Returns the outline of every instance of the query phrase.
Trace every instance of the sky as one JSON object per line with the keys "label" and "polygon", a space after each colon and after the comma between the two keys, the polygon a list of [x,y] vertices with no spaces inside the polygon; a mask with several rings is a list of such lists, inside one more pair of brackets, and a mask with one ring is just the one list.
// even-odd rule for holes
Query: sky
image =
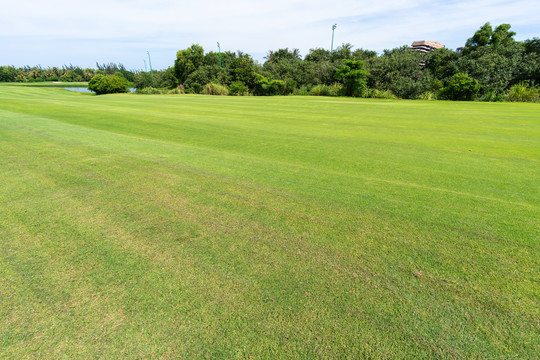
{"label": "sky", "polygon": [[337,24],[334,36],[334,48],[344,43],[351,43],[355,49],[362,48],[380,52],[421,40],[437,41],[451,49],[461,46],[487,21],[494,26],[504,23],[510,23],[518,41],[540,36],[540,0],[534,0],[336,0],[332,1],[312,0],[246,0],[228,1],[200,0],[196,1],[172,0],[50,0],[3,0],[0,15],[0,65],[29,66],[39,65],[46,67],[69,65],[96,68],[96,63],[121,63],[128,69],[143,69],[151,63],[154,69],[163,69],[173,65],[177,51],[196,43],[207,51],[218,51],[217,42],[221,45],[221,51],[244,51],[262,63],[268,51],[283,48],[297,48],[303,56],[313,48],[331,48],[332,25]]}

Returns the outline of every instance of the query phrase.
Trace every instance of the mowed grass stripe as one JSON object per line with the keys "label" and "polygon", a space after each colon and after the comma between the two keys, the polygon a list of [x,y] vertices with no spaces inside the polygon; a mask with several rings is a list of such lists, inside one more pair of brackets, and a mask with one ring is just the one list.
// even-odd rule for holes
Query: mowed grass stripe
{"label": "mowed grass stripe", "polygon": [[[214,141],[200,142],[197,134],[167,138],[163,133],[148,135],[64,123],[66,118],[55,119],[53,107],[45,119],[13,112],[0,112],[2,151],[2,202],[11,206],[2,207],[4,244],[3,268],[3,280],[26,276],[26,292],[12,282],[1,287],[11,301],[4,311],[13,319],[11,328],[0,330],[5,335],[5,354],[65,354],[109,357],[122,355],[173,357],[177,355],[223,357],[361,357],[466,357],[478,354],[489,358],[534,355],[538,328],[537,240],[538,200],[523,192],[532,188],[535,172],[520,159],[507,160],[508,168],[515,169],[514,190],[504,189],[501,199],[526,200],[527,207],[507,201],[497,201],[481,191],[477,172],[469,172],[470,190],[463,177],[447,183],[434,174],[450,173],[460,160],[450,151],[448,168],[434,152],[414,168],[414,151],[398,157],[404,162],[400,167],[384,144],[373,150],[380,158],[372,163],[366,147],[358,146],[353,154],[342,148],[341,156],[360,158],[372,167],[331,165],[337,159],[323,150],[339,149],[337,140],[331,147],[316,139],[300,139],[288,148],[290,129],[282,125],[284,141],[279,139],[279,117],[263,140],[270,142],[272,153],[259,149],[247,132],[238,140],[220,137],[223,129],[234,129],[234,116],[227,119],[232,125],[199,128]],[[126,102],[133,118],[113,117],[126,128],[129,121],[145,122],[137,117],[138,97],[104,97],[102,101]],[[63,310],[72,299],[80,306],[73,316],[63,316],[61,311],[31,311],[45,302]],[[425,175],[406,186],[397,183],[406,169]],[[16,325],[31,319],[43,332],[16,332]],[[193,97],[192,101],[208,106],[207,98]],[[95,107],[95,116],[114,120]],[[312,161],[313,152],[321,153],[323,162]],[[82,102],[96,97],[65,96]],[[482,155],[468,155],[484,167]],[[249,123],[249,115],[243,115],[245,133]],[[532,175],[531,183],[520,181],[524,175]],[[464,194],[447,194],[464,187]],[[184,130],[179,116],[177,132]],[[274,154],[283,148],[292,154]],[[99,336],[99,329],[113,329]],[[434,163],[440,172],[429,170]],[[45,100],[51,93],[39,93]]]}

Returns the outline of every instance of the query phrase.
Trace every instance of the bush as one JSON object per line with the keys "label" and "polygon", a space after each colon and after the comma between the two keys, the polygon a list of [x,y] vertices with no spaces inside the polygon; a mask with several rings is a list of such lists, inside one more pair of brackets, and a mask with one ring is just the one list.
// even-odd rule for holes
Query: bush
{"label": "bush", "polygon": [[341,94],[343,87],[339,84],[334,84],[330,85],[318,85],[314,86],[311,90],[311,95],[318,96],[338,96]]}
{"label": "bush", "polygon": [[390,99],[397,99],[397,96],[390,90],[381,90],[373,88],[368,88],[370,89],[366,89],[362,95],[362,97],[367,98]]}
{"label": "bush", "polygon": [[423,100],[434,100],[436,99],[436,95],[434,92],[430,91],[426,91],[418,96],[418,99]]}
{"label": "bush", "polygon": [[534,87],[530,87],[524,83],[521,83],[514,85],[507,91],[506,98],[508,101],[531,102],[538,102],[540,95],[540,90]]}
{"label": "bush", "polygon": [[447,86],[440,90],[439,94],[439,98],[447,100],[466,101],[470,101],[475,99],[480,89],[480,86],[477,80],[471,78],[468,74],[462,73],[458,73],[453,75],[449,82]]}
{"label": "bush", "polygon": [[294,93],[296,95],[311,95],[311,93],[310,89],[306,86],[303,86],[295,90]]}
{"label": "bush", "polygon": [[202,85],[196,82],[193,82],[188,90],[188,93],[192,93],[197,94],[201,93],[203,87],[202,86]]}
{"label": "bush", "polygon": [[249,95],[249,90],[247,86],[241,81],[234,81],[229,87],[229,91],[230,95],[234,95],[243,96]]}
{"label": "bush", "polygon": [[488,91],[483,95],[479,98],[476,100],[483,102],[502,102],[506,101],[506,99],[504,95],[496,92],[494,91]]}
{"label": "bush", "polygon": [[168,91],[167,94],[184,94],[185,92],[183,88],[178,87],[174,89]]}
{"label": "bush", "polygon": [[368,73],[366,69],[363,61],[359,60],[344,60],[342,66],[336,69],[335,78],[343,82],[343,86],[342,93],[346,96],[360,96],[365,90],[367,86],[367,79]]}
{"label": "bush", "polygon": [[229,93],[229,89],[224,85],[214,83],[211,83],[207,84],[203,87],[202,94],[209,95],[228,95]]}
{"label": "bush", "polygon": [[94,91],[98,95],[104,94],[121,93],[128,93],[130,84],[125,78],[113,75],[103,75],[99,74],[94,76],[89,82],[88,87],[89,90]]}
{"label": "bush", "polygon": [[146,88],[136,90],[136,94],[152,95],[155,94],[162,94],[162,91],[156,88],[152,87],[144,87]]}
{"label": "bush", "polygon": [[146,88],[154,86],[153,85],[153,83],[151,75],[149,72],[139,72],[141,73],[137,73],[134,77],[134,81],[133,85],[137,90]]}

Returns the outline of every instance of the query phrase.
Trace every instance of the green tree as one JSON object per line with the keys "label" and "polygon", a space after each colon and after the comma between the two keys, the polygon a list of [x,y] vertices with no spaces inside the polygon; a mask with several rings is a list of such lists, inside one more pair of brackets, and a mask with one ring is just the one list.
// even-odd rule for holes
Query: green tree
{"label": "green tree", "polygon": [[484,46],[488,45],[493,34],[493,29],[490,23],[488,22],[487,22],[477,31],[475,33],[472,37],[468,39],[465,46],[467,47],[480,46]]}
{"label": "green tree", "polygon": [[275,63],[279,61],[300,61],[301,57],[300,53],[298,49],[294,49],[290,50],[287,48],[283,49],[280,49],[276,51],[271,50],[267,52],[267,56],[265,58],[267,59],[266,63]]}
{"label": "green tree", "polygon": [[14,82],[16,79],[17,74],[17,70],[14,67],[10,66],[1,66],[0,69],[0,82]]}
{"label": "green tree", "polygon": [[343,91],[346,96],[359,96],[365,91],[366,87],[366,80],[368,73],[366,69],[363,61],[359,60],[344,60],[343,65],[336,69],[336,79],[341,80],[343,84]]}
{"label": "green tree", "polygon": [[514,42],[513,37],[517,34],[513,31],[510,31],[511,25],[509,24],[502,24],[497,26],[493,32],[491,36],[489,44],[497,48],[500,47],[505,47],[509,45]]}
{"label": "green tree", "polygon": [[236,56],[231,62],[228,68],[232,82],[240,81],[247,85],[251,90],[254,84],[255,78],[255,64],[252,58],[249,54],[238,51]]}
{"label": "green tree", "polygon": [[94,91],[97,95],[117,93],[125,93],[129,92],[129,82],[123,77],[118,76],[114,75],[104,75],[98,74],[91,79],[88,85],[88,89]]}
{"label": "green tree", "polygon": [[425,92],[430,90],[431,85],[433,81],[433,77],[429,69],[423,66],[429,55],[409,48],[408,45],[390,50],[385,50],[381,56],[372,58],[366,61],[366,67],[369,73],[368,80],[368,86],[382,91],[389,90],[398,97],[412,99],[416,98]]}
{"label": "green tree", "polygon": [[194,44],[188,48],[177,52],[177,57],[174,64],[174,71],[177,79],[182,85],[187,80],[188,76],[194,72],[203,64],[204,58],[204,49],[200,45]]}
{"label": "green tree", "polygon": [[352,54],[352,58],[355,60],[360,60],[364,61],[373,58],[377,57],[377,52],[375,51],[363,49],[356,49]]}
{"label": "green tree", "polygon": [[528,39],[524,41],[523,41],[525,53],[533,53],[540,54],[540,38],[536,37],[532,39]]}
{"label": "green tree", "polygon": [[473,79],[468,74],[460,73],[456,73],[449,81],[447,86],[440,90],[439,97],[442,99],[448,100],[467,101],[474,100],[480,90],[480,86],[477,80]]}
{"label": "green tree", "polygon": [[316,62],[329,61],[331,56],[331,54],[329,50],[324,49],[320,48],[315,48],[317,49],[310,49],[310,52],[306,55],[304,60],[307,61],[312,62]]}
{"label": "green tree", "polygon": [[489,45],[491,45],[497,48],[506,46],[510,44],[514,41],[513,37],[517,34],[510,30],[511,26],[510,24],[501,24],[494,29],[494,30],[489,22],[487,22],[478,30],[475,33],[472,37],[468,39],[465,46],[468,47],[479,47]]}
{"label": "green tree", "polygon": [[348,60],[352,59],[353,55],[352,51],[353,45],[349,43],[343,43],[341,46],[337,47],[331,55],[332,60],[335,61],[344,60]]}

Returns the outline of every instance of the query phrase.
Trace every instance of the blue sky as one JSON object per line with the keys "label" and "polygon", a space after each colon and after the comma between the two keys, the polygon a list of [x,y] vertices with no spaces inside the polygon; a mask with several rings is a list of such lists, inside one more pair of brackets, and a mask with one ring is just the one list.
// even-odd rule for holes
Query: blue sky
{"label": "blue sky", "polygon": [[42,0],[11,0],[2,6],[3,10],[0,14],[0,65],[26,65],[59,66],[70,64],[86,67],[95,67],[96,62],[109,62],[122,63],[129,69],[143,69],[149,50],[153,67],[157,69],[165,68],[173,64],[176,52],[198,42],[207,51],[217,51],[216,42],[220,42],[222,50],[243,50],[261,62],[267,51],[282,48],[298,48],[303,56],[312,48],[330,48],[333,23],[337,24],[334,47],[350,42],[354,47],[379,51],[410,44],[416,40],[437,41],[452,49],[459,47],[482,25],[488,21],[495,26],[505,22],[511,24],[518,40],[540,36],[540,0],[534,0],[465,0],[440,1],[436,0],[382,0],[378,1],[350,0],[323,1],[317,0],[246,0],[234,1],[106,0],[83,1],[77,0],[55,0],[47,2]]}

